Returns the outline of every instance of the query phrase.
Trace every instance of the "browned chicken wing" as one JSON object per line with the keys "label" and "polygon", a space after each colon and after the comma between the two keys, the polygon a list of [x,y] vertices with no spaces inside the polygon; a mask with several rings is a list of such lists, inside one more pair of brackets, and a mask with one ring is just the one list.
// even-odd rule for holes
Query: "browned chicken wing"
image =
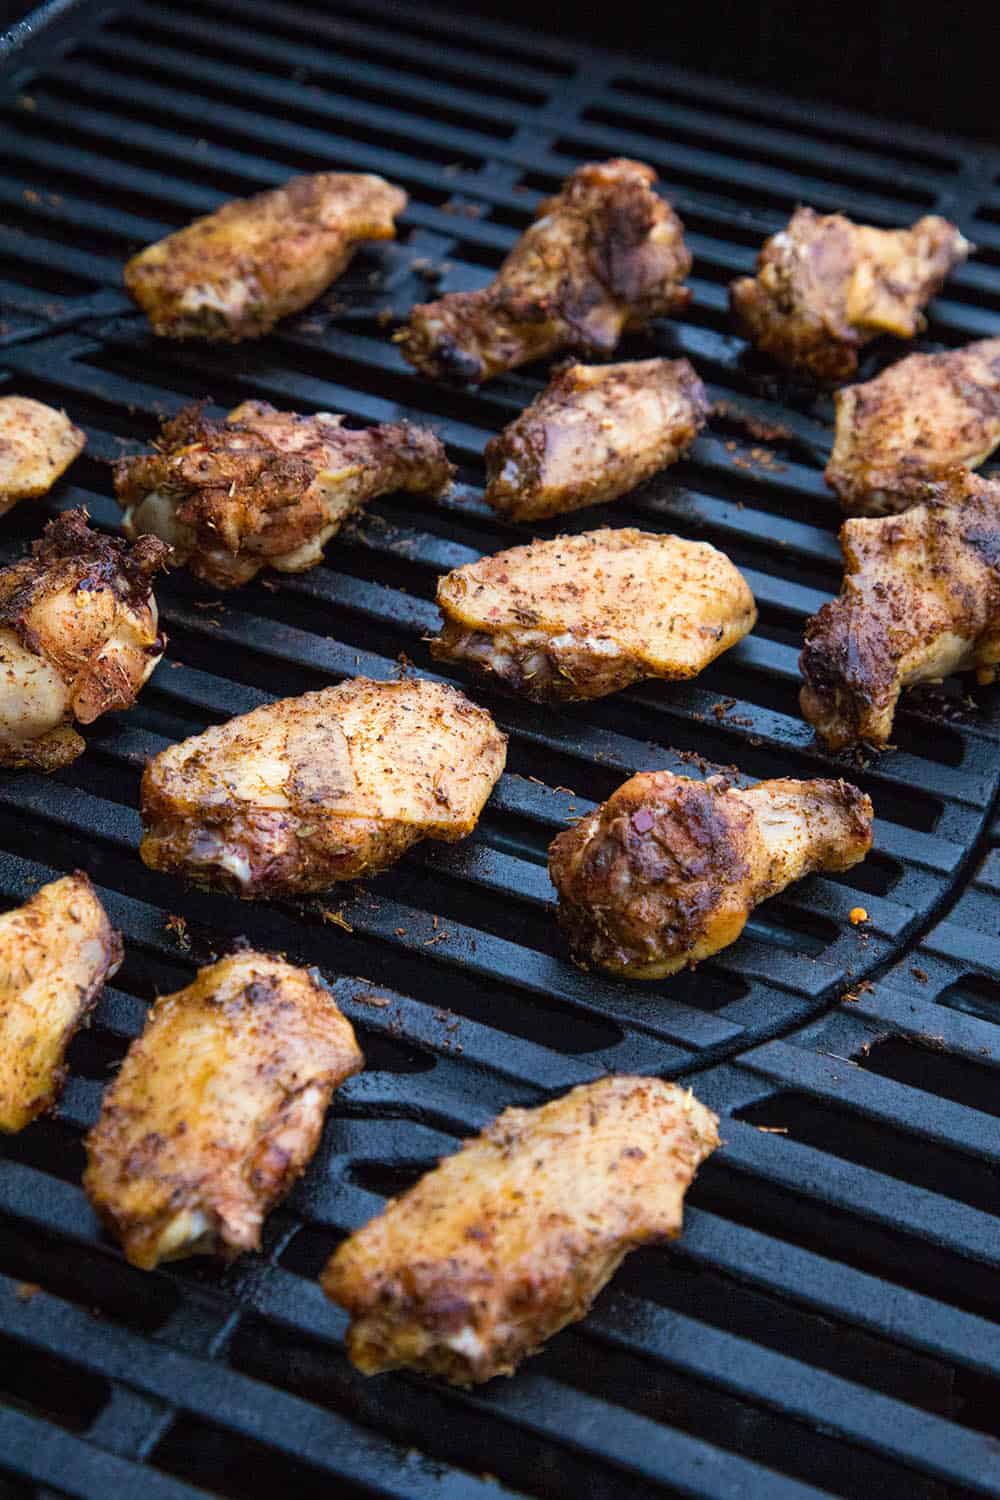
{"label": "browned chicken wing", "polygon": [[86,435],[71,423],[65,413],[32,399],[18,396],[0,397],[0,516],[20,501],[45,495],[66,469],[70,466],[86,445]]}
{"label": "browned chicken wing", "polygon": [[1000,656],[1000,481],[988,482],[967,471],[957,471],[946,481],[924,488],[924,501],[901,515],[847,521],[840,532],[846,571],[840,597],[824,606],[808,624],[800,664],[804,682],[800,700],[804,716],[835,750],[862,740],[881,748],[889,743],[896,710],[902,689],[920,682],[935,682],[956,671],[977,669],[980,682],[992,682]]}
{"label": "browned chicken wing", "polygon": [[559,920],[576,960],[631,979],[658,979],[711,955],[737,940],[753,908],[809,872],[845,870],[864,859],[872,842],[872,808],[869,798],[844,781],[773,779],[746,790],[732,789],[722,776],[700,782],[664,771],[634,775],[602,805],[552,842],[548,870],[559,895]]}
{"label": "browned chicken wing", "polygon": [[307,417],[277,410],[265,402],[246,401],[221,421],[209,419],[196,404],[165,423],[153,454],[122,458],[115,467],[116,492],[125,512],[122,525],[130,537],[152,531],[171,545],[176,563],[186,563],[194,574],[216,588],[229,589],[248,582],[267,564],[284,572],[304,571],[322,561],[323,548],[349,515],[378,495],[400,489],[422,494],[438,494],[448,487],[453,471],[441,443],[430,431],[401,422],[356,431],[342,427],[343,417],[322,413]]}
{"label": "browned chicken wing", "polygon": [[331,1095],[365,1063],[351,1026],[316,974],[260,952],[244,951],[202,969],[189,987],[157,1001],[104,1098],[99,1120],[88,1137],[84,1185],[91,1202],[120,1241],[131,1264],[150,1270],[161,1262],[204,1252],[228,1259],[259,1247],[264,1217],[298,1180],[316,1150]]}
{"label": "browned chicken wing", "polygon": [[826,379],[848,379],[857,369],[858,349],[882,333],[910,339],[925,327],[922,309],[941,287],[951,270],[974,249],[953,224],[938,216],[926,216],[907,229],[885,230],[855,223],[841,214],[822,215],[804,206],[797,209],[787,227],[766,241],[758,258],[757,277],[741,277],[730,286],[731,307],[746,336],[762,350],[789,365]]}
{"label": "browned chicken wing", "polygon": [[500,678],[509,688],[539,702],[598,698],[645,678],[690,678],[743,637],[756,622],[756,607],[748,585],[727,557],[709,544],[624,528],[608,529],[516,547],[460,568],[438,581],[437,600],[446,621],[441,635],[430,643],[433,656],[461,662]]}
{"label": "browned chicken wing", "polygon": [[952,352],[933,355],[913,354],[893,365],[871,382],[844,388],[836,393],[836,436],[824,477],[848,511],[872,516],[905,509],[919,497],[923,482],[944,478],[955,466],[978,467],[1000,443],[1000,338],[976,342]]}
{"label": "browned chicken wing", "polygon": [[643,1244],[674,1239],[681,1232],[684,1196],[699,1167],[719,1144],[717,1117],[682,1087],[653,1078],[611,1076],[577,1088],[538,1109],[508,1109],[480,1135],[447,1158],[338,1249],[321,1276],[325,1292],[352,1315],[347,1352],[365,1375],[406,1365],[464,1386],[513,1372],[518,1363],[566,1325],[580,1319],[629,1252]]}
{"label": "browned chicken wing", "polygon": [[510,425],[488,443],[485,451],[488,480],[484,498],[499,512],[518,522],[534,521],[618,498],[682,456],[705,422],[711,406],[704,388],[688,360],[655,359],[607,366],[572,365],[552,376],[547,389]]}
{"label": "browned chicken wing", "polygon": [[566,348],[593,355],[611,354],[626,330],[685,308],[691,292],[681,285],[692,265],[680,221],[669,205],[653,191],[656,171],[641,162],[618,159],[579,167],[565,182],[559,194],[541,204],[536,218],[506,258],[494,282],[477,291],[453,293],[412,310],[408,324],[396,337],[405,359],[430,378],[477,382]]}
{"label": "browned chicken wing", "polygon": [[130,707],[162,655],[166,639],[158,630],[157,608],[149,579],[164,563],[170,550],[154,537],[141,537],[132,547],[89,530],[84,510],[66,512],[47,525],[42,539],[33,545],[32,557],[0,570],[0,766],[21,766],[50,771],[75,759],[85,747],[72,723],[89,724],[106,712]]}

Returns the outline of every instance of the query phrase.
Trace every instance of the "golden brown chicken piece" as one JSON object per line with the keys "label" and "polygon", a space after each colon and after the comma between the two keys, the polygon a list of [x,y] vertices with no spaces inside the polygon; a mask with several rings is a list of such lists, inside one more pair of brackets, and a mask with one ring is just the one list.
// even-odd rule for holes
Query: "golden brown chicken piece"
{"label": "golden brown chicken piece", "polygon": [[292,178],[283,187],[225,203],[219,209],[143,250],[128,262],[123,273],[127,292],[146,314],[155,334],[176,339],[197,338],[235,342],[264,335],[281,319],[313,302],[346,268],[360,241],[393,239],[396,218],[407,205],[406,193],[376,175],[347,173],[320,173]]}
{"label": "golden brown chicken piece", "polygon": [[72,723],[89,724],[106,712],[130,707],[164,652],[165,638],[158,630],[158,615],[149,579],[166,561],[169,549],[154,537],[142,537],[132,546],[89,530],[84,510],[66,512],[47,525],[42,539],[33,544],[31,557],[0,570],[0,766],[22,766],[49,772],[77,758],[86,746]]}
{"label": "golden brown chicken piece", "polygon": [[86,446],[86,435],[71,423],[65,413],[27,397],[7,396],[0,399],[0,516],[20,501],[45,495]]}
{"label": "golden brown chicken piece", "polygon": [[221,422],[206,417],[200,405],[189,406],[164,424],[154,453],[123,458],[115,465],[116,494],[125,511],[123,526],[129,537],[151,532],[171,544],[175,563],[186,563],[193,574],[217,588],[228,589],[248,582],[267,564],[283,572],[305,571],[321,562],[324,544],[339,530],[346,518],[376,496],[399,489],[421,494],[439,495],[448,487],[453,471],[440,440],[429,431],[403,422],[354,431],[340,426],[344,418],[323,412],[310,417],[278,411],[266,402],[246,401]]}
{"label": "golden brown chicken piece", "polygon": [[485,452],[488,480],[484,498],[500,513],[516,521],[534,521],[618,498],[681,457],[704,424],[711,406],[702,383],[687,360],[655,359],[607,366],[572,365],[553,375],[546,390],[510,425],[488,443]]}
{"label": "golden brown chicken piece", "polygon": [[945,354],[909,356],[867,383],[846,387],[836,393],[836,435],[825,477],[847,511],[874,516],[904,509],[918,500],[923,483],[943,478],[956,466],[978,467],[1000,443],[1000,338],[979,341]]}
{"label": "golden brown chicken piece", "polygon": [[120,1240],[130,1263],[148,1271],[163,1261],[196,1254],[214,1254],[227,1259],[258,1248],[264,1217],[302,1175],[316,1148],[331,1095],[365,1063],[351,1027],[317,974],[262,953],[245,950],[200,970],[191,986],[157,1001],[103,1100],[100,1118],[88,1137],[84,1187],[96,1210]]}
{"label": "golden brown chicken piece", "polygon": [[699,782],[664,771],[633,775],[597,810],[554,839],[549,852],[549,873],[559,895],[559,920],[577,962],[632,979],[659,979],[715,953],[737,940],[753,908],[809,872],[845,870],[864,859],[872,842],[872,807],[869,798],[844,781],[778,779],[745,790],[732,789],[722,776]]}
{"label": "golden brown chicken piece", "polygon": [[651,167],[625,158],[581,166],[565,181],[560,193],[540,204],[536,218],[505,259],[493,283],[473,292],[457,292],[413,309],[407,326],[396,335],[405,359],[430,378],[477,382],[566,348],[593,355],[611,354],[625,331],[687,307],[691,293],[681,285],[691,266],[681,222],[669,205],[652,190],[657,175]]}
{"label": "golden brown chicken piece", "polygon": [[1000,481],[989,482],[961,469],[944,482],[924,487],[924,501],[901,515],[847,521],[840,532],[846,572],[840,596],[823,607],[808,623],[800,665],[804,681],[800,699],[803,714],[832,749],[839,749],[862,740],[881,748],[888,744],[901,691],[918,682],[937,682],[952,672],[976,669],[981,682],[993,682],[1000,657]]}
{"label": "golden brown chicken piece", "polygon": [[608,529],[519,546],[463,566],[438,581],[437,600],[445,621],[442,634],[429,644],[434,657],[464,663],[496,677],[515,691],[539,703],[599,698],[645,678],[692,678],[753,628],[757,610],[748,585],[727,557],[709,544],[625,528]]}
{"label": "golden brown chicken piece", "polygon": [[143,837],[140,855],[151,868],[182,872],[201,883],[220,885],[247,898],[321,891],[335,882],[381,872],[424,837],[451,843],[470,834],[505,762],[506,742],[489,715],[451,687],[426,680],[377,681],[359,679],[264,706],[167,748],[147,765],[142,784]]}
{"label": "golden brown chicken piece", "polygon": [[80,871],[45,885],[23,905],[0,916],[0,1132],[17,1133],[56,1101],[64,1085],[66,1052],[77,1030],[84,1024],[106,980],[116,972],[123,956],[120,935],[113,930],[87,876]]}
{"label": "golden brown chicken piece", "polygon": [[655,1078],[610,1076],[578,1087],[539,1109],[509,1109],[339,1247],[321,1277],[325,1293],[349,1311],[348,1356],[365,1375],[406,1365],[464,1386],[513,1372],[518,1363],[566,1325],[580,1319],[630,1251],[644,1244],[675,1239],[681,1232],[684,1196],[699,1167],[719,1144],[717,1117],[684,1088]]}

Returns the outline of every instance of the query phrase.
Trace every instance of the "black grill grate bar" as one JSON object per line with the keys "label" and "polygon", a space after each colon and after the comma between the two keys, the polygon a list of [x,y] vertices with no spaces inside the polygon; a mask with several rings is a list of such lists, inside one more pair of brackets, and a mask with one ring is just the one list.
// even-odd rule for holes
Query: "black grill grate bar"
{"label": "black grill grate bar", "polygon": [[145,1468],[141,1469],[114,1454],[94,1448],[84,1441],[13,1408],[0,1409],[0,1480],[4,1470],[27,1477],[41,1484],[58,1486],[58,1495],[72,1495],[84,1500],[105,1500],[109,1494],[127,1492],[139,1485],[150,1500],[204,1500],[205,1491]]}

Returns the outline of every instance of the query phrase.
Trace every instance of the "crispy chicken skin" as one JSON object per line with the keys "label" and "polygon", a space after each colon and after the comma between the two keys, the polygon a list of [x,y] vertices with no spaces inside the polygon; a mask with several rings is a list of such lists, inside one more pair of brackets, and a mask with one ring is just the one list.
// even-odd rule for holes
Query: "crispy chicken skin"
{"label": "crispy chicken skin", "polygon": [[631,979],[658,979],[697,962],[736,941],[754,907],[809,872],[846,870],[864,859],[872,842],[872,807],[869,798],[844,781],[777,779],[743,790],[732,789],[722,776],[702,782],[663,771],[633,775],[600,807],[552,841],[548,870],[559,895],[559,921],[577,962]]}
{"label": "crispy chicken skin", "polygon": [[163,1261],[204,1253],[228,1259],[259,1247],[263,1219],[301,1175],[315,1151],[332,1093],[365,1063],[351,1026],[315,973],[262,953],[245,950],[200,970],[191,986],[157,1001],[104,1098],[99,1120],[88,1136],[84,1186],[92,1204],[122,1244],[129,1262],[148,1271]]}
{"label": "crispy chicken skin", "polygon": [[175,560],[211,586],[225,590],[249,582],[266,564],[285,572],[301,572],[320,563],[324,546],[350,515],[376,496],[399,489],[436,496],[448,487],[453,471],[440,441],[429,431],[406,423],[386,424],[359,431],[342,428],[343,417],[324,413],[308,416],[278,411],[265,402],[247,401],[231,411],[223,422],[206,417],[201,406],[190,406],[164,424],[154,453],[119,459],[115,472],[116,494],[125,511],[122,525],[129,537],[152,531],[172,546]]}
{"label": "crispy chicken skin", "polygon": [[381,683],[360,679],[269,704],[168,748],[147,764],[142,784],[143,837],[140,855],[151,868],[181,872],[203,884],[220,885],[248,898],[322,891],[337,881],[379,873],[424,837],[451,843],[470,834],[505,762],[506,741],[488,714],[451,687],[422,679]]}
{"label": "crispy chicken skin", "polygon": [[826,605],[808,622],[800,664],[804,682],[800,697],[803,714],[832,749],[839,749],[862,740],[879,747],[888,745],[901,690],[918,682],[939,681],[950,672],[977,669],[980,682],[993,681],[1000,658],[1000,481],[988,482],[966,470],[958,470],[946,481],[924,487],[924,501],[901,515],[847,520],[840,533],[846,572],[840,596]]}
{"label": "crispy chicken skin", "polygon": [[150,578],[164,563],[170,550],[154,537],[142,537],[132,546],[89,530],[84,510],[66,512],[46,526],[42,539],[33,544],[31,557],[0,570],[0,765],[51,771],[75,759],[85,747],[72,723],[89,724],[106,712],[130,707],[163,653],[166,638],[159,632]]}
{"label": "crispy chicken skin", "polygon": [[563,1327],[582,1318],[627,1254],[640,1245],[674,1239],[681,1232],[684,1196],[699,1167],[718,1145],[717,1118],[683,1087],[653,1078],[612,1076],[584,1085],[537,1109],[511,1108],[341,1245],[320,1278],[326,1294],[349,1311],[348,1356],[365,1375],[405,1366],[466,1386],[508,1373]]}
{"label": "crispy chicken skin", "polygon": [[27,397],[7,396],[0,399],[0,516],[20,501],[45,495],[86,446],[86,435],[71,423],[65,413]]}
{"label": "crispy chicken skin", "polygon": [[406,207],[406,194],[380,177],[366,174],[321,173],[292,178],[283,187],[223,204],[219,209],[145,249],[128,262],[123,273],[127,291],[147,316],[155,334],[176,339],[195,338],[233,342],[262,336],[283,318],[315,300],[345,269],[361,241],[392,239],[395,234],[394,220]]}
{"label": "crispy chicken skin", "polygon": [[57,1101],[65,1080],[64,1057],[75,1033],[84,1024],[106,980],[116,972],[122,960],[121,936],[113,929],[88,877],[79,871],[45,885],[23,905],[0,916],[0,1132],[17,1133]]}
{"label": "crispy chicken skin", "polygon": [[943,479],[955,466],[978,467],[1000,443],[1000,338],[978,341],[951,352],[932,355],[913,354],[891,366],[874,380],[836,392],[836,429],[834,446],[825,473],[826,481],[850,513],[876,515],[903,510],[915,502],[925,481]]}
{"label": "crispy chicken skin", "polygon": [[512,690],[541,703],[599,698],[647,677],[690,678],[748,633],[756,621],[756,607],[748,585],[726,556],[707,543],[621,528],[561,537],[511,549],[464,566],[438,581],[437,600],[445,621],[441,635],[429,644],[438,659],[460,661],[499,679]]}
{"label": "crispy chicken skin", "polygon": [[704,424],[711,407],[703,385],[687,360],[652,359],[622,364],[599,366],[572,365],[553,375],[546,390],[498,436],[490,440],[485,451],[488,480],[484,498],[500,513],[517,522],[535,521],[618,498],[681,457]]}
{"label": "crispy chicken skin", "polygon": [[581,166],[566,180],[560,193],[540,205],[535,219],[505,259],[495,280],[482,290],[450,293],[437,301],[415,307],[405,328],[396,335],[405,359],[428,377],[476,383],[567,347],[592,356],[612,354],[624,332],[687,306],[691,293],[681,285],[691,266],[681,223],[671,207],[652,190],[657,175],[650,166],[623,158]]}
{"label": "crispy chicken skin", "polygon": [[760,253],[756,278],[742,277],[730,284],[731,309],[746,336],[766,354],[821,379],[847,379],[856,372],[859,348],[883,333],[911,339],[925,327],[922,309],[941,287],[951,270],[965,259],[974,248],[949,221],[937,216],[926,216],[907,229],[885,230],[855,223],[841,214],[822,215],[807,207],[798,208],[785,229],[767,239]]}

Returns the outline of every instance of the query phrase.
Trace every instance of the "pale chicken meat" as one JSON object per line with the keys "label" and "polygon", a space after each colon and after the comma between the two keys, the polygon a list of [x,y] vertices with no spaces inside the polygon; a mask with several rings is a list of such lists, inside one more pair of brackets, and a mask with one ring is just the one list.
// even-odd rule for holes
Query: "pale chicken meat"
{"label": "pale chicken meat", "polygon": [[726,556],[707,543],[623,528],[561,537],[514,548],[461,567],[439,581],[436,599],[444,617],[443,633],[430,643],[433,656],[470,665],[534,701],[555,702],[599,698],[645,678],[690,679],[742,638],[756,622],[756,608],[749,586]]}
{"label": "pale chicken meat", "polygon": [[490,440],[485,451],[488,481],[484,499],[501,514],[517,522],[535,521],[618,498],[683,456],[706,420],[711,406],[703,385],[687,360],[652,359],[621,364],[598,366],[573,365],[554,374],[544,392],[498,436]]}
{"label": "pale chicken meat", "polygon": [[142,784],[142,858],[151,868],[180,872],[203,884],[220,885],[246,898],[322,891],[335,882],[379,873],[422,838],[453,842],[470,834],[505,762],[506,742],[489,715],[450,686],[423,680],[377,681],[359,679],[261,707],[164,750],[147,765]]}
{"label": "pale chicken meat", "polygon": [[889,744],[901,692],[916,683],[940,681],[952,672],[976,670],[981,683],[993,682],[1000,659],[1000,481],[989,482],[963,469],[945,481],[924,487],[924,500],[901,515],[847,520],[840,533],[846,571],[840,596],[823,607],[808,623],[800,663],[804,684],[800,698],[803,714],[832,749],[838,749],[862,741],[881,748]]}
{"label": "pale chicken meat", "polygon": [[56,1102],[65,1083],[65,1054],[75,1033],[86,1022],[106,980],[115,974],[122,960],[121,936],[113,929],[88,877],[80,871],[45,885],[23,905],[0,916],[0,1132],[17,1133]]}
{"label": "pale chicken meat", "polygon": [[846,510],[856,514],[876,515],[903,510],[914,503],[924,482],[941,479],[957,466],[975,468],[985,461],[1000,442],[1000,337],[979,341],[947,353],[929,355],[913,354],[893,365],[872,381],[844,388],[836,393],[836,438],[824,476]]}
{"label": "pale chicken meat", "polygon": [[396,218],[406,206],[406,193],[376,175],[351,173],[320,173],[292,178],[282,187],[225,203],[219,209],[143,250],[128,262],[123,273],[126,289],[148,318],[155,334],[176,339],[200,339],[235,342],[264,335],[281,319],[313,302],[346,268],[360,242],[394,238]]}
{"label": "pale chicken meat", "polygon": [[87,445],[85,434],[71,422],[64,412],[29,398],[14,395],[0,398],[0,516],[22,500],[44,496]]}
{"label": "pale chicken meat", "polygon": [[872,843],[872,807],[869,798],[846,781],[777,779],[736,790],[721,776],[698,781],[663,771],[633,775],[603,804],[551,843],[548,869],[559,896],[558,918],[576,961],[628,979],[659,979],[712,955],[737,940],[753,908],[808,873],[846,871],[865,857]]}
{"label": "pale chicken meat", "polygon": [[823,379],[848,379],[857,369],[859,349],[883,333],[911,339],[926,326],[923,309],[952,271],[974,249],[954,225],[939,216],[925,216],[906,229],[887,230],[856,224],[841,214],[822,215],[807,207],[797,209],[786,228],[766,241],[758,258],[757,276],[739,278],[729,287],[732,311],[747,337],[766,353],[788,365]]}
{"label": "pale chicken meat", "polygon": [[155,537],[142,537],[133,545],[90,531],[84,510],[66,512],[47,525],[42,538],[32,546],[32,556],[0,570],[0,766],[26,767],[49,772],[75,759],[86,746],[73,724],[90,724],[104,713],[130,707],[164,652],[165,638],[160,631],[151,578],[164,564],[170,550]]}
{"label": "pale chicken meat", "polygon": [[287,573],[307,570],[322,561],[323,547],[351,515],[376,496],[397,490],[438,496],[448,487],[453,471],[440,441],[429,431],[406,423],[381,425],[362,430],[344,429],[341,416],[323,412],[309,417],[277,410],[265,402],[247,401],[231,411],[223,422],[206,417],[201,406],[189,406],[163,425],[154,453],[123,458],[116,463],[115,486],[128,536],[154,533],[172,546],[173,560],[213,587],[227,589],[247,583],[266,565]]}
{"label": "pale chicken meat", "polygon": [[534,1109],[510,1108],[340,1246],[321,1275],[323,1289],[352,1316],[347,1343],[350,1359],[366,1375],[406,1366],[466,1386],[508,1373],[560,1329],[582,1317],[629,1252],[641,1245],[673,1240],[681,1233],[684,1197],[701,1164],[719,1145],[717,1117],[682,1086],[647,1077],[607,1076]]}
{"label": "pale chicken meat", "polygon": [[414,307],[406,326],[396,337],[405,359],[430,378],[477,382],[566,348],[593,355],[611,354],[626,331],[644,326],[649,320],[683,310],[692,294],[682,284],[692,265],[681,222],[668,203],[654,192],[655,170],[641,162],[617,159],[580,166],[567,180],[558,194],[540,204],[535,219],[510,251],[492,284],[474,291],[451,293],[436,301]]}
{"label": "pale chicken meat", "polygon": [[92,1204],[121,1243],[129,1262],[148,1271],[162,1262],[197,1254],[212,1254],[227,1260],[259,1247],[264,1218],[302,1174],[314,1154],[333,1092],[365,1063],[352,1028],[316,973],[260,952],[242,951],[203,968],[189,987],[158,1000],[105,1095],[98,1121],[88,1137],[84,1186]]}

